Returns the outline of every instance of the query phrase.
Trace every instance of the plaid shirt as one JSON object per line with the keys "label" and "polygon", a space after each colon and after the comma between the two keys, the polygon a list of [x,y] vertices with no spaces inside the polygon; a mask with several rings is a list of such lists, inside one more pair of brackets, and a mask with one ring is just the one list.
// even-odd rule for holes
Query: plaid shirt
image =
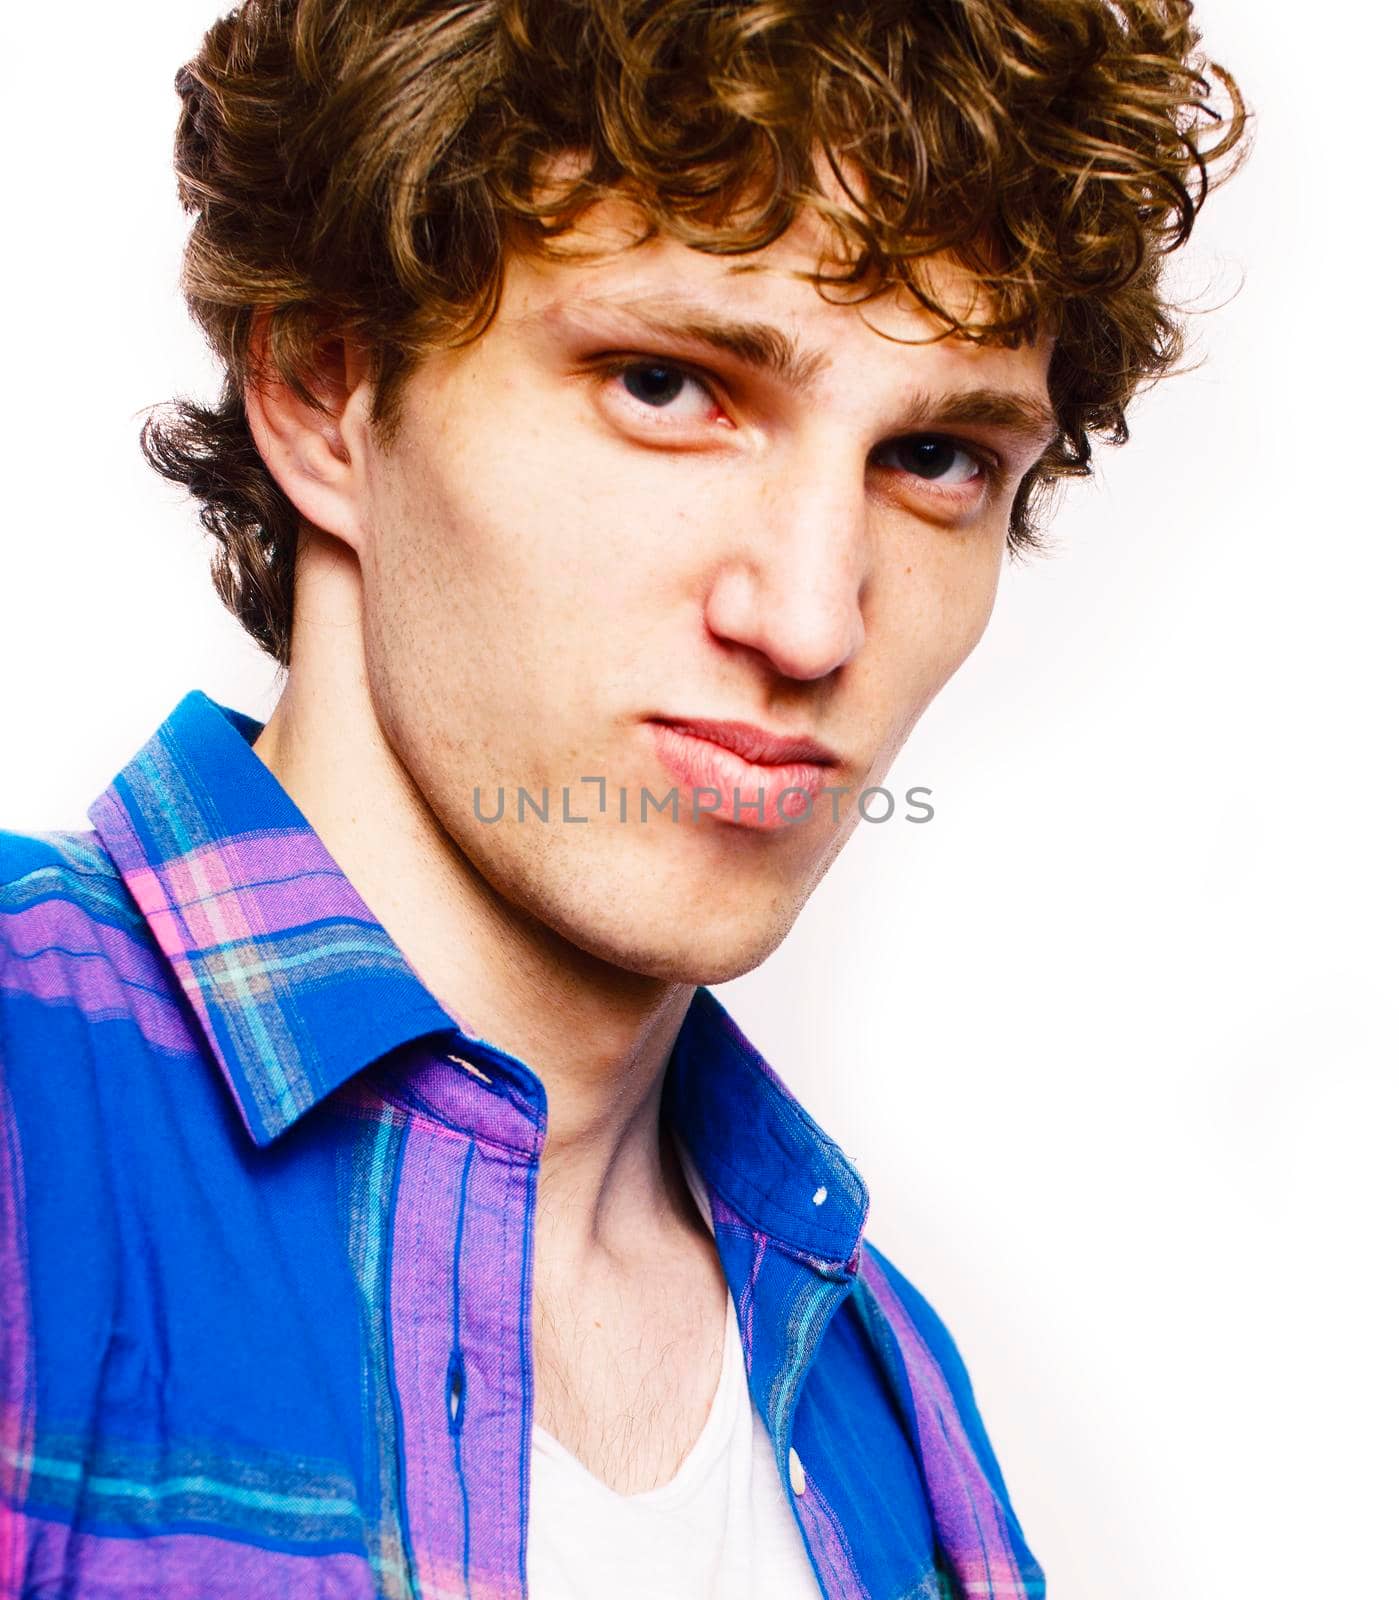
{"label": "plaid shirt", "polygon": [[[192,693],[90,809],[94,832],[0,839],[0,1597],[114,1599],[497,1600],[524,1596],[531,1425],[531,1234],[546,1108],[539,1078],[441,1008],[250,746],[259,725]],[[738,1310],[751,1396],[771,1437],[820,1588],[830,1599],[1043,1595],[951,1339],[924,1299],[862,1236],[868,1196],[859,1175],[778,1080],[707,989],[698,989],[667,1067],[664,1110],[706,1181],[722,1264]]]}

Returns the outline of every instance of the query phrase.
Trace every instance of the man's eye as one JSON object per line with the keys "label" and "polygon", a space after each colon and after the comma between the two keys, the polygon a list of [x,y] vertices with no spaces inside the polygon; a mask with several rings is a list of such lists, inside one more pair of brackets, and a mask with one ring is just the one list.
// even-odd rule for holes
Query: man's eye
{"label": "man's eye", "polygon": [[647,404],[659,407],[667,406],[683,391],[687,376],[674,368],[658,365],[635,365],[624,369],[622,376],[623,384],[635,398]]}
{"label": "man's eye", "polygon": [[874,457],[877,465],[889,466],[927,480],[954,487],[973,481],[986,470],[982,461],[970,451],[952,441],[934,436],[915,436],[890,442]]}
{"label": "man's eye", "polygon": [[698,420],[712,414],[715,408],[713,398],[700,381],[683,368],[657,361],[636,361],[615,367],[612,373],[630,397],[652,410],[664,412],[678,418]]}

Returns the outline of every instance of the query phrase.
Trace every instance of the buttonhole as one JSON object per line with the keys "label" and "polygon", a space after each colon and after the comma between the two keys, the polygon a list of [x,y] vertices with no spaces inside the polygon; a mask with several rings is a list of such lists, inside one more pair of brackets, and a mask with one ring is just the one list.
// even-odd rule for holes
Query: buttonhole
{"label": "buttonhole", "polygon": [[477,1079],[488,1085],[492,1084],[492,1079],[480,1069],[470,1061],[456,1055],[448,1053],[447,1059],[460,1066]]}
{"label": "buttonhole", "polygon": [[460,1350],[453,1352],[448,1368],[446,1388],[447,1417],[450,1431],[456,1433],[460,1431],[462,1420],[464,1388],[464,1368]]}

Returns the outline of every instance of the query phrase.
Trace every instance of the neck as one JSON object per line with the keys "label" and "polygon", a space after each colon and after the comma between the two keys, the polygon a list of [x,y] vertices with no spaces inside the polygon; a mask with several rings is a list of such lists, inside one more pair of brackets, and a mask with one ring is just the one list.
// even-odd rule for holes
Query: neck
{"label": "neck", "polygon": [[549,1101],[549,1130],[540,1173],[540,1196],[579,1248],[626,1230],[639,1211],[651,1216],[675,1209],[676,1177],[660,1136],[659,1112],[663,1073],[694,987],[628,973],[587,953],[498,893],[441,825],[397,758],[374,709],[361,643],[358,566],[337,544],[313,536],[306,540],[297,577],[298,607],[291,668],[283,695],[254,747],[318,833],[328,850],[443,1008],[471,1031],[521,1059],[541,1077]]}

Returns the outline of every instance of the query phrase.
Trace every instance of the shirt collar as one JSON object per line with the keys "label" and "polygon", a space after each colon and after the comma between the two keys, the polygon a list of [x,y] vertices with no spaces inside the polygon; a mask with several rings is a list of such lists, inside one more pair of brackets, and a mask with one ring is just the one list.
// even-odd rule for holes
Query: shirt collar
{"label": "shirt collar", "polygon": [[[360,1070],[413,1040],[444,1033],[469,1051],[472,1040],[431,994],[350,883],[281,784],[250,748],[262,725],[197,693],[189,693],[89,810],[90,819],[170,964],[254,1141],[266,1145]],[[745,1222],[817,1262],[853,1270],[868,1204],[864,1183],[837,1146],[820,1130],[707,989],[699,988],[683,1021],[667,1072],[665,1111],[709,1184]],[[539,1082],[527,1066],[509,1057],[522,1081]]]}

